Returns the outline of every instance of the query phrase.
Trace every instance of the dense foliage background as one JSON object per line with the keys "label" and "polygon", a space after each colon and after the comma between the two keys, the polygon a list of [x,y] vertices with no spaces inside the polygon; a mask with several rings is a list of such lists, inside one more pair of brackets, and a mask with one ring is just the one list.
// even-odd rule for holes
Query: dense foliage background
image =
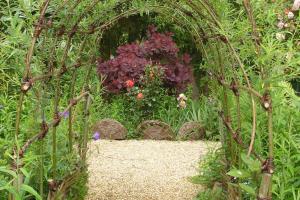
{"label": "dense foliage background", "polygon": [[[244,83],[242,72],[232,70],[238,68],[239,63],[232,58],[232,54],[224,44],[224,38],[213,40],[222,34],[227,37],[244,65],[249,78],[254,89],[262,94],[269,84],[273,103],[274,157],[275,168],[272,191],[273,199],[300,200],[300,108],[299,89],[300,57],[299,53],[300,47],[299,28],[300,20],[299,11],[293,12],[294,16],[290,16],[292,1],[281,0],[277,1],[252,1],[253,15],[256,22],[259,40],[259,50],[252,36],[253,28],[241,0],[211,1],[211,5],[216,11],[220,27],[216,26],[207,17],[200,18],[190,7],[197,8],[197,0],[192,6],[185,1],[173,3],[186,9],[177,13],[165,12],[158,13],[149,8],[156,4],[155,10],[167,9],[168,1],[134,1],[114,7],[119,1],[111,0],[98,3],[80,23],[80,27],[86,30],[107,23],[107,28],[90,36],[76,34],[72,39],[65,65],[71,65],[81,57],[82,65],[74,79],[71,71],[66,73],[60,80],[61,89],[60,112],[67,106],[72,93],[70,82],[75,81],[74,93],[79,93],[92,65],[89,81],[93,104],[90,111],[90,125],[103,118],[113,118],[123,123],[129,130],[129,138],[136,137],[135,127],[145,116],[164,121],[170,124],[176,132],[184,121],[201,121],[207,130],[207,138],[218,140],[225,144],[227,132],[223,125],[218,113],[223,109],[223,90],[214,74],[219,71],[219,63],[224,67],[227,82],[236,76],[239,82]],[[12,181],[18,175],[9,170],[12,162],[16,160],[14,156],[14,148],[23,144],[38,131],[42,120],[40,113],[44,113],[44,120],[49,121],[53,118],[55,93],[57,86],[57,82],[50,80],[35,83],[31,92],[27,93],[24,101],[19,139],[15,139],[15,129],[16,113],[26,56],[43,1],[39,0],[0,0],[0,167],[0,197],[7,198],[8,192],[20,195],[20,199],[45,198],[49,190],[47,181],[53,178],[52,143],[51,135],[47,135],[44,141],[40,141],[31,146],[24,158],[24,165],[20,171],[24,176],[24,186],[19,190],[11,185]],[[135,98],[141,91],[137,89],[128,95],[124,94],[108,97],[102,84],[103,80],[97,75],[96,63],[89,61],[98,59],[109,60],[112,54],[117,59],[122,49],[117,50],[119,46],[131,44],[130,48],[137,47],[140,42],[147,39],[147,28],[151,24],[155,25],[160,33],[171,32],[181,54],[188,52],[191,56],[191,62],[179,61],[185,65],[191,65],[194,79],[190,88],[185,92],[189,99],[185,110],[178,109],[175,95],[161,88],[161,78],[149,86],[149,91],[143,91],[144,98],[143,105]],[[226,146],[208,156],[201,164],[200,176],[192,178],[194,182],[205,184],[209,189],[199,194],[198,199],[225,199],[230,197],[230,187],[236,188],[243,199],[255,199],[260,185],[260,167],[256,158],[244,156],[248,153],[234,145],[233,152],[225,151]],[[56,37],[57,30],[70,30],[80,14],[91,5],[92,1],[82,0],[75,9],[72,1],[66,1],[63,7],[53,20],[53,29],[47,29],[37,41],[35,53],[32,60],[31,68],[34,75],[44,74],[52,64],[55,69],[59,69],[68,40],[67,36]],[[77,165],[79,159],[76,151],[69,153],[68,142],[68,115],[62,121],[57,133],[57,170],[56,179],[60,180]],[[257,104],[257,126],[254,150],[264,157],[268,157],[268,142],[266,112]],[[246,145],[250,143],[252,123],[251,102],[247,93],[240,93],[241,129],[241,136]],[[68,198],[83,199],[86,192],[85,184],[87,176],[83,171],[70,191]],[[74,110],[74,137],[80,138],[83,127],[81,121],[83,104]],[[235,105],[236,97],[230,92],[227,99],[231,116],[235,119],[237,115]],[[63,3],[59,0],[52,0],[45,16],[50,17]],[[117,20],[113,18],[130,9],[137,9],[134,13],[127,12],[127,17]],[[185,16],[196,16],[199,21],[185,19]],[[85,49],[80,53],[82,40],[86,40]],[[218,55],[222,55],[222,60],[218,60]],[[203,40],[200,47],[199,37]],[[208,15],[207,11],[203,11],[203,15]],[[233,124],[238,125],[234,119]]]}

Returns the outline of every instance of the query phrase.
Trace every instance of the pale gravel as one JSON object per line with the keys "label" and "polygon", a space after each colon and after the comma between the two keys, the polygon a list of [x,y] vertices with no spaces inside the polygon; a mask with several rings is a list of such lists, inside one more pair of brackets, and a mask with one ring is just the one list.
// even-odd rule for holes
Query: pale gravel
{"label": "pale gravel", "polygon": [[117,141],[101,140],[93,141],[89,144],[90,148],[88,156],[88,163],[89,177],[88,186],[89,190],[87,200],[192,200],[197,194],[201,190],[201,186],[190,183],[188,179],[192,176],[197,175],[197,170],[199,159],[205,155],[209,149],[215,148],[216,143],[200,141],[187,141],[183,142],[175,141],[132,140]]}

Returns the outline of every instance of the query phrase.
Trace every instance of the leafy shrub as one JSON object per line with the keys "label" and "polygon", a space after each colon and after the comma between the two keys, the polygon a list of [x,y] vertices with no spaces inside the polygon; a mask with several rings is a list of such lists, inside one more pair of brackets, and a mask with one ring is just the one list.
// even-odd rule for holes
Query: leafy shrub
{"label": "leafy shrub", "polygon": [[[105,75],[104,85],[109,93],[113,94],[108,102],[110,108],[103,115],[118,120],[126,126],[129,131],[128,138],[137,138],[139,134],[135,132],[135,128],[141,121],[149,119],[156,119],[168,122],[173,120],[174,130],[178,130],[180,125],[186,121],[184,112],[178,109],[176,99],[172,94],[186,90],[191,78],[190,57],[187,53],[180,57],[178,55],[179,50],[172,38],[172,33],[158,33],[154,26],[149,26],[147,34],[147,40],[140,44],[136,43],[128,44],[118,47],[116,57],[105,62],[101,59],[98,60],[98,75]],[[167,113],[161,112],[166,109],[174,111],[172,117]],[[182,123],[177,123],[179,118],[182,119]]]}
{"label": "leafy shrub", "polygon": [[145,74],[146,66],[153,65],[160,67],[164,72],[162,79],[165,87],[177,89],[178,92],[185,90],[191,78],[191,74],[190,63],[191,59],[189,55],[185,54],[181,57],[178,56],[179,49],[178,49],[176,44],[172,39],[172,33],[159,34],[154,26],[150,26],[148,30],[148,39],[141,44],[136,43],[128,44],[121,46],[117,49],[117,57],[104,62],[100,58],[98,61],[98,71],[99,75],[103,75],[106,77],[104,84],[109,92],[114,93],[118,93],[126,88],[126,81],[131,80],[139,84],[140,84],[142,78]]}
{"label": "leafy shrub", "polygon": [[[296,96],[290,84],[286,82],[278,82],[273,93],[274,115],[274,128],[275,132],[274,137],[275,148],[274,150],[275,154],[274,161],[276,168],[273,181],[273,199],[289,199],[294,200],[299,199],[300,195],[299,192],[300,184],[299,179],[300,153],[300,139],[299,134],[300,128],[299,124],[300,116],[300,98]],[[225,149],[224,147],[219,151],[210,153],[200,162],[199,175],[192,178],[192,182],[206,186],[208,189],[200,193],[197,198],[198,200],[207,199],[219,199],[217,198],[212,196],[215,192],[213,191],[214,183],[220,182],[226,185],[226,179],[224,179],[224,174],[230,175],[237,182],[230,183],[236,187],[240,187],[243,192],[243,199],[255,199],[258,188],[260,178],[258,175],[260,171],[260,163],[256,159],[246,156],[245,151],[241,150],[241,160],[239,168],[232,168],[228,171],[225,165],[225,157],[224,153]],[[267,143],[267,139],[263,131],[259,130],[257,134],[256,147],[260,152],[264,152],[265,144]],[[242,95],[241,102],[241,108],[246,118],[246,110],[250,107]],[[260,123],[263,120],[262,115],[258,115]],[[220,199],[226,199],[224,197]]]}
{"label": "leafy shrub", "polygon": [[120,92],[121,90],[126,88],[126,81],[131,80],[135,81],[139,80],[144,71],[145,66],[150,63],[144,58],[141,52],[141,47],[137,44],[128,44],[118,48],[117,52],[118,56],[114,59],[112,59],[106,62],[101,62],[101,58],[98,62],[98,73],[105,75],[105,79],[104,84],[109,92],[116,93]]}
{"label": "leafy shrub", "polygon": [[145,68],[145,75],[141,77],[139,85],[130,81],[125,83],[127,87],[127,92],[115,95],[106,102],[107,106],[100,105],[107,108],[103,113],[102,117],[106,119],[106,117],[115,119],[122,123],[128,130],[128,138],[134,138],[139,137],[139,133],[136,133],[135,130],[139,123],[144,120],[151,119],[158,119],[163,120],[156,116],[162,110],[166,109],[166,106],[172,106],[178,111],[177,105],[176,98],[169,95],[169,89],[161,87],[163,85],[161,78],[163,74],[162,68],[149,66]]}
{"label": "leafy shrub", "polygon": [[162,87],[162,82],[161,80],[163,73],[162,69],[158,67],[154,66],[154,67],[149,66],[145,68],[145,76],[141,77],[140,82],[140,86],[133,87],[126,95],[128,99],[129,106],[129,110],[136,112],[136,108],[142,112],[140,117],[144,119],[151,118],[154,114],[159,109],[161,104],[165,101],[165,97],[168,96],[168,90]]}

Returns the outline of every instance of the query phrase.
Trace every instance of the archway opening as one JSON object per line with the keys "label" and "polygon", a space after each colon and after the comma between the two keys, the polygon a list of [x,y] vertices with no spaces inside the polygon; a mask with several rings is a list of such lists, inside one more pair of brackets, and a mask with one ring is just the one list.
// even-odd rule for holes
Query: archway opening
{"label": "archway opening", "polygon": [[[89,123],[89,116],[92,99],[92,94],[97,94],[96,90],[90,83],[98,78],[92,75],[95,68],[95,61],[100,55],[99,46],[103,46],[102,38],[104,33],[113,25],[127,17],[151,13],[157,13],[161,16],[174,22],[177,28],[180,28],[190,35],[203,61],[201,66],[207,73],[215,86],[214,94],[220,103],[219,119],[223,122],[224,133],[221,138],[225,154],[227,170],[240,165],[239,161],[241,157],[239,151],[243,150],[254,157],[263,167],[261,189],[257,191],[259,198],[270,198],[270,182],[273,171],[273,162],[272,105],[268,83],[264,86],[263,91],[257,92],[253,86],[254,77],[250,80],[249,70],[244,65],[238,53],[239,49],[232,43],[229,31],[221,23],[223,16],[220,12],[221,7],[227,7],[227,2],[217,4],[204,1],[184,1],[180,2],[168,1],[157,2],[125,1],[118,2],[82,1],[71,2],[45,1],[41,7],[40,17],[35,27],[31,43],[26,58],[26,63],[16,117],[15,141],[21,144],[19,148],[15,153],[17,160],[25,160],[27,150],[36,144],[39,149],[43,149],[43,143],[34,143],[45,139],[52,145],[51,151],[46,156],[52,163],[49,172],[49,198],[54,198],[65,193],[78,174],[84,171],[87,148]],[[265,124],[261,126],[267,130],[262,143],[268,144],[269,153],[262,158],[254,147],[257,117],[257,104],[263,104],[259,112],[265,114]],[[33,106],[37,105],[38,110],[37,115],[30,120],[39,119],[35,125],[42,124],[41,128],[28,129],[25,124],[29,120],[22,118],[22,114],[29,111],[31,106],[31,111]],[[228,180],[226,187],[229,194],[237,197],[241,188],[236,189],[231,184],[233,180]],[[251,112],[243,117],[241,111],[241,98],[249,103],[244,105],[251,107]],[[69,165],[69,169],[75,172],[65,176],[66,169],[57,167],[65,164]],[[18,170],[22,164],[14,162],[18,176],[24,176]],[[47,180],[40,176],[41,189]],[[60,151],[59,147],[68,145],[68,150]],[[65,123],[61,121],[68,112],[68,119]],[[85,78],[77,79],[78,74],[85,74]],[[62,100],[62,93],[68,93],[67,98]],[[254,69],[250,71],[253,75],[261,69]],[[245,4],[251,18],[251,8]],[[62,130],[60,125],[66,129],[65,134],[61,134]],[[260,74],[258,74],[255,81],[259,81]],[[24,104],[27,110],[21,110]],[[75,151],[74,144],[79,144]],[[31,99],[35,100],[35,105],[32,104]],[[259,48],[259,40],[255,41]],[[265,73],[261,82],[265,80]],[[78,110],[74,105],[79,105]],[[83,103],[79,104],[82,99]]]}

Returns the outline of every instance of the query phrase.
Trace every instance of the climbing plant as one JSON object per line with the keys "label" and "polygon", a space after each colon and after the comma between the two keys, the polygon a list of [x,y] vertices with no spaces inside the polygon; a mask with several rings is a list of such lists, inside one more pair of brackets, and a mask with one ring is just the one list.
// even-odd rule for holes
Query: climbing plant
{"label": "climbing plant", "polygon": [[[233,2],[229,1],[185,0],[180,1],[166,0],[149,0],[145,1],[113,0],[106,1],[94,0],[78,0],[74,1],[47,0],[39,1],[0,2],[5,7],[10,8],[1,12],[1,22],[5,28],[1,28],[1,48],[1,67],[1,71],[5,76],[1,81],[1,87],[4,91],[3,99],[17,109],[6,122],[8,126],[0,128],[6,130],[0,134],[14,142],[6,144],[9,148],[5,153],[7,160],[0,169],[1,176],[5,180],[0,187],[0,194],[11,199],[23,199],[28,192],[36,198],[65,199],[73,185],[86,173],[86,157],[89,134],[89,112],[93,99],[93,86],[91,82],[96,64],[96,58],[100,57],[98,50],[101,44],[102,35],[120,20],[138,14],[142,15],[156,13],[190,35],[203,58],[202,68],[209,74],[211,87],[220,104],[219,117],[223,124],[221,131],[223,157],[225,165],[224,188],[228,199],[254,198],[261,199],[270,199],[278,193],[278,188],[272,189],[273,173],[277,179],[280,175],[274,166],[276,143],[274,146],[274,133],[279,134],[278,130],[274,130],[273,115],[277,112],[273,102],[278,86],[277,82],[295,78],[299,73],[299,61],[296,57],[299,46],[299,33],[297,29],[277,30],[276,23],[280,14],[279,22],[286,21],[290,26],[298,27],[298,20],[285,15],[284,8],[288,4],[263,1],[251,2],[247,0]],[[35,163],[35,169],[39,169],[38,184],[31,183],[31,176],[27,169],[31,168],[30,163]],[[256,177],[255,181],[242,169],[245,163]],[[17,95],[18,99],[7,100],[10,93]],[[11,64],[22,69],[22,75],[15,71]],[[78,74],[84,74],[84,79],[77,80]],[[49,164],[49,169],[44,169],[45,162]],[[67,145],[69,149],[65,150],[59,148]],[[300,147],[292,147],[296,152]],[[263,8],[266,12],[258,12]],[[269,27],[263,31],[261,27]],[[15,124],[13,129],[11,123]]]}

